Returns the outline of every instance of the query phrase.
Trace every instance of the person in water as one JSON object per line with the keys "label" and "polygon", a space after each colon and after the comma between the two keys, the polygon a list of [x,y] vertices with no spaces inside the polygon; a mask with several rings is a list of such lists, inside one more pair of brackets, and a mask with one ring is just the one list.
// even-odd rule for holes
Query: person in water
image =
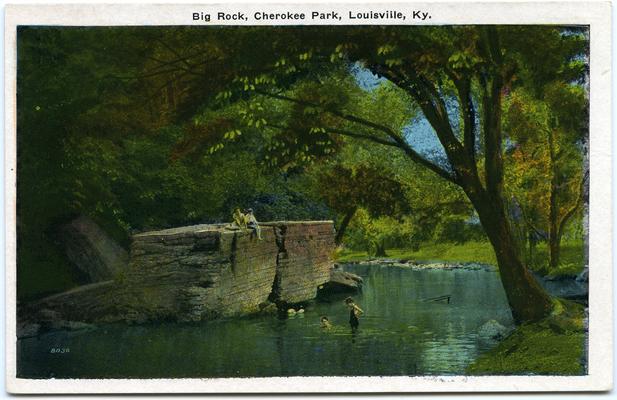
{"label": "person in water", "polygon": [[355,304],[354,300],[350,297],[348,297],[344,300],[346,305],[350,311],[350,317],[349,322],[353,333],[357,330],[359,326],[359,315],[363,314],[363,310],[359,306]]}
{"label": "person in water", "polygon": [[255,217],[251,208],[249,208],[246,212],[246,219],[248,228],[249,228],[253,229],[256,235],[259,240],[262,240],[261,233],[261,229]]}
{"label": "person in water", "polygon": [[331,325],[327,316],[322,316],[320,319],[320,327],[323,329],[330,329],[331,327]]}

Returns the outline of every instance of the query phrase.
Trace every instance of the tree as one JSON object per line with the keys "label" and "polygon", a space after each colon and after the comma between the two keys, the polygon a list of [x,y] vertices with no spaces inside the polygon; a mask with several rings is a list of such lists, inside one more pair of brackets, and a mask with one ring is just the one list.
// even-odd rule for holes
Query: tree
{"label": "tree", "polygon": [[[580,63],[571,62],[585,50],[585,39],[579,34],[566,34],[560,27],[395,27],[313,28],[272,28],[241,31],[221,47],[217,63],[227,66],[223,74],[202,74],[205,81],[222,83],[230,77],[219,95],[230,99],[276,99],[293,109],[284,123],[270,124],[288,137],[299,138],[290,146],[281,145],[283,153],[311,161],[328,153],[334,136],[361,139],[402,151],[410,160],[432,171],[440,178],[461,188],[473,206],[495,251],[501,278],[515,319],[520,322],[540,319],[552,310],[551,300],[522,263],[519,246],[513,234],[504,196],[504,137],[502,129],[502,102],[514,86],[528,86],[539,90],[549,82],[568,82],[580,69]],[[415,150],[399,130],[366,115],[355,106],[356,94],[344,91],[322,90],[330,70],[341,71],[340,64],[348,65],[356,62],[393,84],[395,89],[407,95],[432,126],[447,158],[447,162],[439,163],[429,160]],[[256,112],[247,112],[247,129],[257,121],[267,126],[270,122]],[[453,108],[460,118],[455,124],[451,117]],[[552,50],[548,55],[543,50],[541,58],[537,53],[539,48]],[[189,59],[188,64],[198,63]]]}
{"label": "tree", "polygon": [[218,140],[217,135],[208,143],[201,139],[226,126],[227,113],[218,111],[219,124],[209,124],[210,129],[192,124],[174,123],[177,104],[187,86],[175,81],[183,74],[168,72],[157,64],[161,51],[168,51],[157,39],[161,31],[137,28],[20,27],[18,31],[17,134],[18,295],[20,299],[32,298],[61,291],[86,282],[70,264],[58,235],[62,233],[59,227],[79,215],[91,216],[114,240],[127,247],[133,232],[199,223],[227,222],[234,206],[253,207],[260,219],[285,219],[330,218],[331,214],[323,203],[307,199],[297,175],[265,167],[260,135],[245,135],[216,153],[210,154],[207,149]]}
{"label": "tree", "polygon": [[400,183],[376,169],[366,165],[359,165],[352,169],[338,164],[330,167],[322,168],[318,173],[318,182],[317,189],[322,197],[331,208],[344,216],[338,225],[335,241],[340,245],[346,229],[359,207],[363,207],[374,217],[385,215],[396,216],[408,209],[408,201],[406,201],[404,188]]}
{"label": "tree", "polygon": [[582,207],[585,198],[588,172],[584,172],[583,155],[586,146],[587,114],[587,100],[583,87],[568,84],[552,84],[545,88],[542,99],[537,99],[524,90],[518,90],[511,94],[505,105],[505,127],[512,141],[508,159],[508,171],[509,191],[518,199],[529,235],[547,232],[549,255],[546,273],[559,266],[560,245],[566,226]]}
{"label": "tree", "polygon": [[[351,139],[365,141],[399,152],[410,162],[429,170],[443,182],[460,188],[471,203],[495,251],[501,278],[514,318],[519,322],[539,319],[548,314],[552,307],[550,298],[529,273],[521,261],[519,245],[513,235],[504,192],[504,137],[502,115],[502,103],[516,87],[527,87],[535,94],[541,94],[549,83],[570,83],[587,68],[580,56],[585,53],[587,41],[583,30],[553,26],[365,27],[321,27],[288,27],[178,28],[149,30],[148,63],[135,66],[139,71],[129,78],[146,93],[165,94],[168,104],[166,118],[189,126],[213,128],[202,139],[209,144],[206,153],[218,152],[228,143],[251,134],[263,134],[271,162],[287,169],[299,168],[333,156]],[[401,128],[416,112],[429,122],[443,150],[443,157],[431,158],[413,147],[413,134]],[[379,100],[383,107],[365,108],[367,95],[355,83],[353,69],[359,66],[386,81],[388,95]],[[391,105],[406,107],[407,113],[388,113]],[[148,96],[140,95],[141,109],[146,109],[154,101],[142,101]],[[236,117],[219,113],[223,109],[238,110]]]}

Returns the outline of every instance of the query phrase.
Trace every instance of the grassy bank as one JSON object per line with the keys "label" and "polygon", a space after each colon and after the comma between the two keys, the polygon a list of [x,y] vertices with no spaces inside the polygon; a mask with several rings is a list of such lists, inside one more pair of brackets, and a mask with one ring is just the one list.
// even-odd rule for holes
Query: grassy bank
{"label": "grassy bank", "polygon": [[467,375],[526,375],[530,374],[547,375],[579,375],[584,373],[583,357],[585,332],[583,325],[584,314],[582,306],[575,303],[563,301],[556,301],[555,310],[552,315],[538,322],[525,324],[520,326],[494,349],[483,354],[472,364],[467,369]]}
{"label": "grassy bank", "polygon": [[[422,245],[418,251],[414,251],[410,249],[387,249],[387,258],[391,258],[422,261],[429,261],[433,260],[459,262],[479,262],[489,264],[496,264],[495,256],[492,248],[488,242],[469,242],[460,245],[448,243],[434,243]],[[344,262],[365,260],[371,258],[366,252],[360,251],[343,250],[338,255],[337,261]]]}
{"label": "grassy bank", "polygon": [[[468,242],[463,244],[441,243],[429,243],[421,245],[418,251],[407,249],[387,249],[387,258],[422,261],[469,262],[475,262],[496,265],[495,254],[489,242]],[[584,262],[584,255],[582,243],[578,242],[561,244],[561,264],[559,268],[553,271],[548,275],[575,275],[582,270]],[[366,251],[356,251],[344,249],[337,254],[337,261],[344,262],[360,261],[377,258],[369,256]],[[548,250],[546,244],[542,243],[537,246],[532,263],[531,268],[535,270],[540,269],[548,258]]]}

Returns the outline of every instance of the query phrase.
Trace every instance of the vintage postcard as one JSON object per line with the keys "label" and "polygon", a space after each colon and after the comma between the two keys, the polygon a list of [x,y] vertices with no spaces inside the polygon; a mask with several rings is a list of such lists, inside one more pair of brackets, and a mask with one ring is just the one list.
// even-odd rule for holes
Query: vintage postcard
{"label": "vintage postcard", "polygon": [[8,5],[5,23],[5,131],[7,387],[11,393],[150,393],[604,391],[612,389],[611,78],[611,4],[606,2],[444,3],[117,5]]}

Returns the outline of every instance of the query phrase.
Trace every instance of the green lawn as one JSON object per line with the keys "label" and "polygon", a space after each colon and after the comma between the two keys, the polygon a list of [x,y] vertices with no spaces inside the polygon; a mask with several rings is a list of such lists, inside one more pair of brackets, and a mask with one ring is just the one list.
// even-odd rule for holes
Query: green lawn
{"label": "green lawn", "polygon": [[[410,249],[387,249],[387,258],[401,259],[419,261],[471,262],[475,262],[487,264],[496,265],[496,259],[491,245],[487,242],[468,242],[463,244],[441,243],[428,243],[421,245],[417,252]],[[561,252],[561,265],[557,270],[551,271],[550,275],[575,275],[583,269],[584,254],[583,247],[581,242],[562,243]],[[351,262],[378,258],[369,256],[365,251],[344,250],[337,253],[336,258],[337,262]],[[547,244],[541,243],[536,248],[531,268],[536,270],[548,260]]]}

